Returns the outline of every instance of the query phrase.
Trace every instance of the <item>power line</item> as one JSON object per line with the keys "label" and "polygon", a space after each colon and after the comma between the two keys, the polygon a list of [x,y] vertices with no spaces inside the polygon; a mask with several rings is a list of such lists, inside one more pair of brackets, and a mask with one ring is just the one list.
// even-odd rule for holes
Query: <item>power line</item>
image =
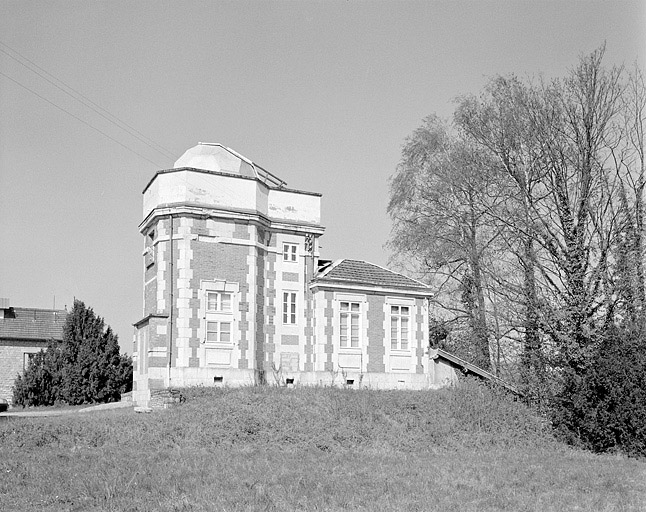
{"label": "power line", "polygon": [[[0,47],[0,52],[3,53],[48,82],[66,94],[101,116],[109,122],[128,133],[157,152],[162,154],[167,158],[174,160],[178,158],[170,151],[146,136],[136,129],[120,119],[75,89],[53,75],[35,63],[1,41],[0,45],[14,53],[20,57],[19,59]],[[21,58],[37,69],[34,69],[20,60]]]}
{"label": "power line", "polygon": [[61,107],[50,100],[39,94],[11,77],[0,71],[0,74],[26,90],[67,114],[111,140],[131,152],[158,167],[164,167],[159,164],[149,159],[131,148],[120,142],[101,130],[92,125],[84,120]]}
{"label": "power line", "polygon": [[[7,45],[0,41],[0,46],[3,46],[23,59],[39,70],[43,72],[46,76],[31,68],[23,62],[1,48],[0,51],[56,87],[63,92],[92,110],[153,149],[171,159],[177,159],[173,153],[140,132],[85,96],[35,63]],[[66,87],[64,88],[52,81],[52,79]],[[79,98],[75,96],[66,89],[73,91]]]}

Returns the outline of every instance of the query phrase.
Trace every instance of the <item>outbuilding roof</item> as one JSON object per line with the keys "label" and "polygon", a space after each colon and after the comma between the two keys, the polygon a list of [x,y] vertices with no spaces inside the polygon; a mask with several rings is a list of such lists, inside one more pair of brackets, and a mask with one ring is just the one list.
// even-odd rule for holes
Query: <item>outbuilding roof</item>
{"label": "outbuilding roof", "polygon": [[484,379],[499,385],[518,396],[524,396],[517,388],[489,372],[475,365],[464,360],[453,354],[438,348],[432,349],[429,352],[429,356],[431,360],[443,359],[449,362],[453,366],[462,370],[465,374],[469,373],[473,374],[482,379]]}
{"label": "outbuilding roof", "polygon": [[347,284],[368,285],[393,289],[398,289],[417,290],[430,293],[429,287],[420,281],[407,277],[402,274],[369,262],[360,260],[342,259],[334,262],[327,266],[320,269],[318,273],[314,276],[314,281],[321,283],[338,283]]}
{"label": "outbuilding roof", "polygon": [[45,341],[51,339],[62,340],[63,334],[63,328],[67,315],[67,311],[63,310],[57,310],[26,308],[9,308],[4,310],[4,318],[0,318],[0,339],[11,339]]}

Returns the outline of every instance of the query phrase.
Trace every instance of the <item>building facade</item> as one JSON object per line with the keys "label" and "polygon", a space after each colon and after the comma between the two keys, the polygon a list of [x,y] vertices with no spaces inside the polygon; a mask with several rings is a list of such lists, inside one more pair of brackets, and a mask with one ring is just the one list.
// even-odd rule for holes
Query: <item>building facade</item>
{"label": "building facade", "polygon": [[319,259],[319,239],[324,232],[320,217],[321,194],[288,188],[285,182],[236,152],[219,144],[201,144],[187,151],[171,169],[158,171],[143,191],[143,220],[139,227],[143,236],[144,286],[142,319],[135,324],[133,355],[134,369],[133,399],[140,404],[147,404],[153,390],[193,385],[310,384],[341,384],[354,386],[428,388],[428,299],[432,294],[425,284],[368,262],[353,260],[326,261]]}
{"label": "building facade", "polygon": [[17,376],[23,373],[32,357],[41,350],[46,349],[47,345],[50,340],[62,341],[63,328],[67,314],[66,310],[23,308],[11,307],[8,299],[0,299],[0,398],[11,402],[13,397],[12,389]]}

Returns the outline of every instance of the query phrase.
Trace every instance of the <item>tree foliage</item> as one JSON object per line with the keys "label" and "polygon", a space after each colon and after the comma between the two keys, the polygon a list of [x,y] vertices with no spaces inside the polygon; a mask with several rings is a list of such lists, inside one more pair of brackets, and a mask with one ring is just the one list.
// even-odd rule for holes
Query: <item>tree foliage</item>
{"label": "tree foliage", "polygon": [[[480,94],[458,98],[453,123],[430,116],[405,142],[400,163],[391,182],[390,213],[394,226],[391,242],[396,261],[411,266],[437,288],[433,330],[442,325],[442,345],[456,348],[486,369],[491,362],[495,372],[519,385],[528,397],[550,407],[556,425],[595,449],[610,449],[615,446],[634,451],[627,439],[642,432],[629,424],[641,412],[629,413],[639,392],[636,375],[643,370],[645,345],[634,340],[642,340],[646,323],[646,295],[644,271],[644,126],[646,119],[646,90],[640,69],[627,73],[623,67],[603,67],[604,46],[581,58],[566,77],[552,80],[523,81],[514,76],[492,78]],[[605,427],[612,424],[613,435]]]}
{"label": "tree foliage", "polygon": [[488,156],[451,133],[447,124],[434,116],[429,116],[405,143],[401,162],[391,184],[391,198],[388,209],[395,225],[391,244],[400,255],[416,263],[428,278],[433,278],[443,297],[454,296],[458,299],[443,304],[465,323],[466,329],[463,333],[469,340],[464,350],[470,351],[471,358],[484,368],[490,368],[489,339],[486,325],[483,265],[488,246],[496,236],[485,223],[486,195],[495,193],[496,184],[486,172],[490,167]]}
{"label": "tree foliage", "polygon": [[130,357],[119,353],[118,338],[100,317],[96,316],[92,308],[87,308],[83,302],[76,300],[73,309],[68,313],[63,330],[63,339],[61,343],[51,341],[46,350],[42,350],[32,360],[22,376],[18,376],[14,384],[13,393],[13,403],[25,406],[51,405],[62,403],[73,405],[119,401],[121,394],[132,390],[132,362]]}
{"label": "tree foliage", "polygon": [[603,338],[588,369],[577,379],[569,379],[564,389],[557,397],[558,401],[552,409],[552,421],[562,437],[574,444],[578,444],[596,451],[621,451],[646,458],[646,351],[643,346],[645,333],[642,326],[630,324],[617,328],[613,327]]}

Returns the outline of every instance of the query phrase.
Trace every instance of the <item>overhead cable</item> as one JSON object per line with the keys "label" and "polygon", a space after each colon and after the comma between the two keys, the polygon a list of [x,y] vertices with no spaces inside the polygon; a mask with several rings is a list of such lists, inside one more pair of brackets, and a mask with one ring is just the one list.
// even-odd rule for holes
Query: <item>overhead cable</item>
{"label": "overhead cable", "polygon": [[[0,52],[6,55],[66,94],[101,116],[108,121],[137,139],[159,153],[173,161],[178,158],[170,151],[151,139],[147,137],[135,128],[120,119],[78,91],[50,73],[32,61],[4,43],[0,41]],[[21,58],[18,58],[1,47],[4,47]],[[25,60],[29,65],[24,62]]]}
{"label": "overhead cable", "polygon": [[84,120],[48,99],[11,77],[0,71],[0,74],[26,90],[60,110],[101,134],[131,152],[158,167],[164,167],[159,164],[151,160],[143,155],[117,140],[98,128],[97,128]]}

